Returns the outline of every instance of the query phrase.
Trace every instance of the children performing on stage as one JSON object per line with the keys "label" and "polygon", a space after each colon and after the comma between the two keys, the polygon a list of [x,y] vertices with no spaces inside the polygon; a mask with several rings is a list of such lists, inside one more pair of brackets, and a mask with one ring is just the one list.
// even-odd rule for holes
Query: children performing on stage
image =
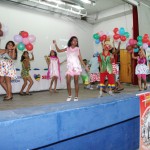
{"label": "children performing on stage", "polygon": [[[78,101],[79,84],[78,81],[80,75],[82,71],[81,67],[81,64],[86,68],[87,70],[88,72],[88,70],[85,65],[82,59],[78,42],[78,38],[74,36],[73,37],[72,36],[68,42],[68,47],[64,49],[59,49],[55,40],[53,42],[55,45],[57,52],[66,52],[67,56],[67,68],[66,77],[67,83],[68,97],[66,101],[70,101],[72,100],[71,85],[71,78],[74,77],[75,90],[75,94],[74,101]],[[81,63],[80,65],[80,61]]]}
{"label": "children performing on stage", "polygon": [[[21,57],[22,68],[21,73],[21,77],[22,77],[24,82],[22,86],[21,90],[19,94],[22,96],[27,95],[33,95],[29,92],[33,84],[33,81],[31,77],[29,72],[30,70],[30,61],[33,61],[34,60],[34,56],[32,52],[31,53],[32,57],[30,59],[29,54],[29,52],[28,51],[24,51]],[[25,93],[23,92],[27,85],[29,81],[29,84]]]}

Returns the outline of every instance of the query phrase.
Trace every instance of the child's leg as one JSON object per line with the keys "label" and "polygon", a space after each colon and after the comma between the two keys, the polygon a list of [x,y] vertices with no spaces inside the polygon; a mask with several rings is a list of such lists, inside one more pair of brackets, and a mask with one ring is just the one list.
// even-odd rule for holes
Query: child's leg
{"label": "child's leg", "polygon": [[20,94],[23,94],[23,92],[27,84],[27,79],[25,78],[23,78],[24,82],[21,89]]}
{"label": "child's leg", "polygon": [[67,84],[68,95],[71,96],[71,75],[67,74],[66,76]]}
{"label": "child's leg", "polygon": [[112,93],[112,89],[115,88],[115,81],[114,74],[111,74],[107,73],[108,80],[109,94],[112,95],[114,95]]}
{"label": "child's leg", "polygon": [[0,84],[6,92],[7,94],[7,86],[5,82],[4,81],[4,77],[0,76]]}
{"label": "child's leg", "polygon": [[142,89],[142,85],[141,78],[141,74],[139,74],[137,75],[138,79],[138,84],[140,92]]}
{"label": "child's leg", "polygon": [[78,97],[79,87],[78,80],[79,76],[77,75],[75,75],[74,78],[75,90],[75,97]]}
{"label": "child's leg", "polygon": [[28,89],[27,87],[26,94],[29,94],[29,91],[33,84],[33,81],[31,77],[27,77],[27,79],[29,82]]}
{"label": "child's leg", "polygon": [[52,92],[52,86],[55,79],[54,75],[51,80],[49,91]]}
{"label": "child's leg", "polygon": [[141,78],[143,79],[144,83],[144,90],[148,89],[147,88],[146,75],[147,74],[141,74]]}
{"label": "child's leg", "polygon": [[102,96],[103,92],[103,88],[105,87],[105,83],[106,73],[100,73],[100,80],[101,78],[100,83],[100,98]]}
{"label": "child's leg", "polygon": [[57,91],[56,90],[58,77],[56,76],[55,75],[54,84],[54,90],[55,94]]}
{"label": "child's leg", "polygon": [[8,99],[12,97],[12,91],[11,78],[7,76],[6,75],[5,80],[6,84],[7,88],[6,87],[7,91],[7,97]]}

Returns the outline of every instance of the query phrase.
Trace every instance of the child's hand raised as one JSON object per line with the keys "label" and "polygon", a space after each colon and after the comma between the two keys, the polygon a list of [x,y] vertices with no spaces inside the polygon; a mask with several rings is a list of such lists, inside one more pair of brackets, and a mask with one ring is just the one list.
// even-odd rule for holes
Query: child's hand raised
{"label": "child's hand raised", "polygon": [[114,59],[114,55],[110,55],[110,58],[113,59]]}
{"label": "child's hand raised", "polygon": [[56,44],[56,40],[53,40],[53,44]]}

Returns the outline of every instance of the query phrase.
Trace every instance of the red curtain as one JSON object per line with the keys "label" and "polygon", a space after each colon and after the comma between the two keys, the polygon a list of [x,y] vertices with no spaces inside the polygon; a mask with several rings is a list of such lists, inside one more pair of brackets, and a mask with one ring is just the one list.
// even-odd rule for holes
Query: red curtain
{"label": "red curtain", "polygon": [[[133,10],[132,8],[133,12],[133,38],[136,39],[137,39],[137,38],[139,35],[139,30],[138,17],[138,13],[137,6],[133,6]],[[138,80],[136,75],[135,74],[135,68],[137,64],[137,61],[132,59],[132,84],[137,85],[138,84]]]}

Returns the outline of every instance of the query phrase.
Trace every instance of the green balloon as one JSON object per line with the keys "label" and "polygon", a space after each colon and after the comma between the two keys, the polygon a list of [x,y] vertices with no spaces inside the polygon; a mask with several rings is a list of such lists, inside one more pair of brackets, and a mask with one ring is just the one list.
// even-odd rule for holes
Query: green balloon
{"label": "green balloon", "polygon": [[137,39],[138,41],[142,41],[142,36],[138,36]]}
{"label": "green balloon", "polygon": [[23,51],[25,49],[25,45],[21,42],[20,42],[17,47],[19,50]]}
{"label": "green balloon", "polygon": [[99,39],[99,35],[98,34],[94,34],[93,37],[95,39]]}
{"label": "green balloon", "polygon": [[138,41],[137,45],[140,46],[142,46],[143,45],[142,41]]}
{"label": "green balloon", "polygon": [[124,36],[126,36],[127,39],[128,37],[129,39],[130,35],[127,31],[126,33],[125,31]]}

